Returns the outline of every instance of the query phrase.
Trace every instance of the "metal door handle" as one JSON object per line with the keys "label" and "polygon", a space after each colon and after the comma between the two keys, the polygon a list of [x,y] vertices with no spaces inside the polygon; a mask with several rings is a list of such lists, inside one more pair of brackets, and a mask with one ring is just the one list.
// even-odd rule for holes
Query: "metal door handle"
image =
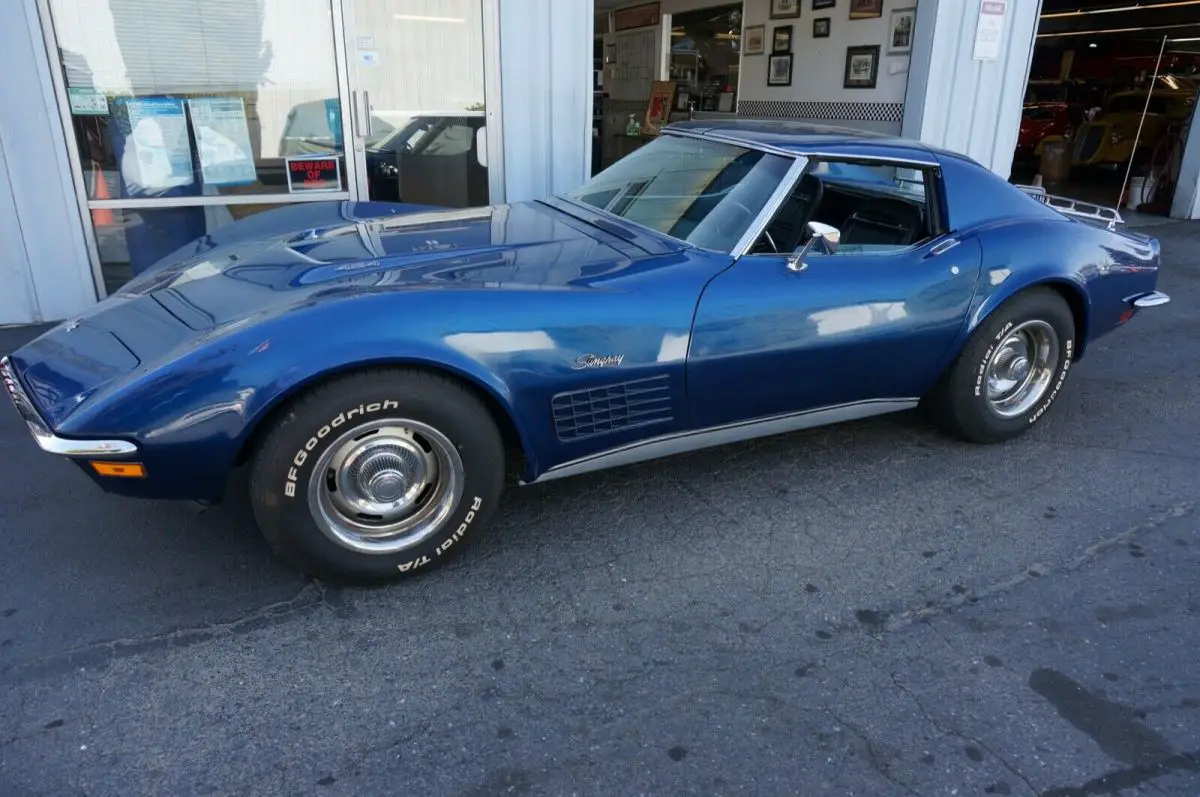
{"label": "metal door handle", "polygon": [[958,245],[960,241],[956,239],[948,239],[933,247],[929,252],[928,257],[936,257],[948,251]]}
{"label": "metal door handle", "polygon": [[360,110],[358,92],[355,90],[351,92],[351,103],[353,128],[355,136],[362,137],[363,131],[360,114]]}
{"label": "metal door handle", "polygon": [[363,103],[366,115],[365,133],[365,137],[371,137],[374,135],[373,130],[373,123],[372,108],[369,96],[369,92],[363,89]]}

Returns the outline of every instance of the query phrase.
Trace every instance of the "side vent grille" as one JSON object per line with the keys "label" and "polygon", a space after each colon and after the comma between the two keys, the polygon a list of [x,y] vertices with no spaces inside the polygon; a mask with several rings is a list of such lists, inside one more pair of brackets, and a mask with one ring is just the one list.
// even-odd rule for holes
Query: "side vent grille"
{"label": "side vent grille", "polygon": [[559,394],[552,398],[552,410],[557,436],[561,441],[572,441],[610,432],[669,421],[673,418],[668,377],[663,375],[633,381]]}

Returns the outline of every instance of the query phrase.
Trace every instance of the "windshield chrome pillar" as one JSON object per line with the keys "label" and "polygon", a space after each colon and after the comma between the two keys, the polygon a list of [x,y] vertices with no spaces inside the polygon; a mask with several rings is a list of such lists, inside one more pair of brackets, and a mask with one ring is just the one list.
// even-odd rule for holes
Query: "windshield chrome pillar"
{"label": "windshield chrome pillar", "polygon": [[735,259],[740,258],[748,252],[762,234],[782,205],[791,194],[808,163],[808,158],[796,155],[792,164],[777,187],[752,223],[730,252]]}

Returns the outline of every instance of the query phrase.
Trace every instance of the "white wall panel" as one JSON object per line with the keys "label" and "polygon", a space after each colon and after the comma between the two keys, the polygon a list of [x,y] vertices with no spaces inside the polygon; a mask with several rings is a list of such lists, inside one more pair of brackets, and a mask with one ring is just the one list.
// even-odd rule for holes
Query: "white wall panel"
{"label": "white wall panel", "polygon": [[591,145],[593,0],[503,0],[500,4],[500,56],[506,201],[521,201],[573,189],[582,183],[590,172]]}
{"label": "white wall panel", "polygon": [[981,61],[973,56],[981,0],[921,0],[901,134],[970,156],[1005,178],[1010,174],[1042,0],[1008,0],[998,59]]}
{"label": "white wall panel", "polygon": [[53,91],[45,47],[34,0],[14,2],[0,28],[0,73],[5,76],[5,99],[0,119],[0,324],[60,320],[79,312],[95,302],[96,296],[67,157],[66,143]]}

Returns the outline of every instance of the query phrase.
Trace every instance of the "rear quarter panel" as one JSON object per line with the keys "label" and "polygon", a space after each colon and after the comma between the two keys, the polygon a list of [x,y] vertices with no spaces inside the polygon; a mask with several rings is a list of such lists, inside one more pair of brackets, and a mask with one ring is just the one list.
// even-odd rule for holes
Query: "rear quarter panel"
{"label": "rear quarter panel", "polygon": [[1075,359],[1081,357],[1091,343],[1112,331],[1127,319],[1130,297],[1153,290],[1156,284],[1159,249],[1156,240],[1133,233],[1113,232],[1064,218],[1060,220],[1019,220],[991,225],[978,233],[983,250],[983,269],[966,333],[970,332],[1007,300],[1023,290],[1038,285],[1053,287],[1069,298],[1077,315]]}
{"label": "rear quarter panel", "polygon": [[957,345],[959,349],[979,324],[1013,295],[1036,285],[1047,285],[1065,294],[1078,315],[1075,358],[1081,357],[1089,343],[1119,327],[1129,307],[1129,297],[1155,290],[1160,253],[1158,241],[1119,226],[1114,230],[1073,219],[1035,200],[979,164],[952,153],[939,153],[949,222],[956,236],[978,238],[982,251],[982,267],[974,300]]}

